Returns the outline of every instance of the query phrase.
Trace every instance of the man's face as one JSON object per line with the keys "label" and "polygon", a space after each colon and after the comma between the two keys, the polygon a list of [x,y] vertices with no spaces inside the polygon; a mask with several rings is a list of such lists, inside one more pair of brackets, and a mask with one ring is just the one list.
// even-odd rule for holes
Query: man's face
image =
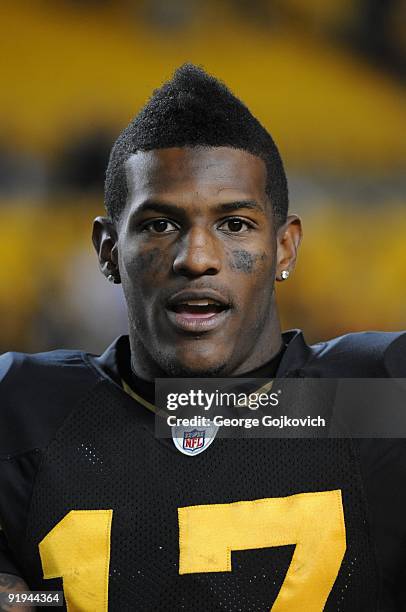
{"label": "man's face", "polygon": [[133,352],[134,344],[163,371],[173,375],[205,375],[237,373],[257,367],[271,356],[269,343],[275,316],[273,298],[276,244],[271,204],[265,192],[266,170],[263,160],[244,151],[225,147],[211,148],[173,148],[137,153],[129,158],[126,167],[129,194],[126,207],[117,226],[117,248],[119,269],[128,309]]}

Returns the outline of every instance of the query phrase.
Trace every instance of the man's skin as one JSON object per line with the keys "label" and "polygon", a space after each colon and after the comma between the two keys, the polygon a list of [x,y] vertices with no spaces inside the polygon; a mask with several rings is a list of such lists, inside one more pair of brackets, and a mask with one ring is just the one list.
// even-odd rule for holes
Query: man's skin
{"label": "man's skin", "polygon": [[[276,226],[271,203],[266,193],[266,167],[263,160],[245,151],[226,147],[188,147],[155,150],[132,155],[126,163],[128,194],[126,206],[118,222],[113,223],[103,216],[95,220],[93,238],[103,274],[121,278],[128,311],[133,371],[147,381],[166,374],[177,376],[225,376],[246,373],[259,367],[271,359],[281,348],[281,333],[275,298],[274,282],[281,279],[282,270],[293,270],[301,237],[301,223],[297,216],[291,214],[281,227]],[[226,310],[210,319],[200,320],[181,312],[176,315],[172,309],[184,296],[185,300],[210,298],[224,302]]]}
{"label": "man's skin", "polygon": [[[16,593],[24,591],[29,591],[29,588],[25,582],[20,577],[10,574],[0,573],[0,593],[8,593],[6,594]],[[18,604],[10,604],[0,603],[0,612],[32,612],[35,610],[30,606],[21,606]]]}
{"label": "man's skin", "polygon": [[[266,363],[280,350],[282,342],[274,288],[275,280],[281,280],[282,270],[293,270],[302,233],[300,218],[291,214],[284,224],[278,226],[275,221],[270,200],[266,193],[266,168],[262,159],[244,151],[226,147],[161,149],[132,155],[126,164],[128,195],[126,206],[118,222],[113,223],[107,217],[98,217],[94,222],[93,239],[103,275],[113,274],[117,281],[121,280],[127,305],[133,370],[139,377],[149,380],[167,374],[175,376],[225,376],[246,373]],[[180,292],[188,292],[187,300],[204,301],[204,297],[227,304],[227,309],[213,317],[201,319],[174,313],[171,309]],[[0,574],[0,592],[17,578],[9,575]],[[15,590],[28,590],[22,581]]]}

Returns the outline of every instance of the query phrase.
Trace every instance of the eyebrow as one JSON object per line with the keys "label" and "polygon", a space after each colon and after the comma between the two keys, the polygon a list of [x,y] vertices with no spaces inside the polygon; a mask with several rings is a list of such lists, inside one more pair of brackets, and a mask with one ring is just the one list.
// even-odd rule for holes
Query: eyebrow
{"label": "eyebrow", "polygon": [[[183,215],[187,212],[185,208],[171,203],[158,202],[153,200],[147,200],[138,206],[135,212],[137,215],[147,211],[160,212],[158,213],[167,214]],[[242,209],[256,210],[265,213],[263,206],[254,200],[241,200],[239,201],[234,201],[222,203],[215,206],[214,209],[219,212],[230,212]]]}
{"label": "eyebrow", "polygon": [[264,213],[264,209],[261,204],[254,200],[243,200],[241,201],[236,201],[220,204],[218,205],[217,209],[223,212],[227,212],[242,209],[244,208],[253,210],[257,210]]}

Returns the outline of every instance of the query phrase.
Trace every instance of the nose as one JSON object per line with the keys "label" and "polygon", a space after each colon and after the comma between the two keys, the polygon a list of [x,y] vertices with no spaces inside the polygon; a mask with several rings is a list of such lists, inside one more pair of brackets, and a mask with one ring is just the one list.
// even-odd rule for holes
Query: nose
{"label": "nose", "polygon": [[173,265],[173,271],[177,274],[189,277],[196,277],[206,275],[215,275],[221,270],[221,262],[219,250],[219,246],[214,238],[205,228],[193,227],[183,238],[179,245],[179,250],[175,258]]}

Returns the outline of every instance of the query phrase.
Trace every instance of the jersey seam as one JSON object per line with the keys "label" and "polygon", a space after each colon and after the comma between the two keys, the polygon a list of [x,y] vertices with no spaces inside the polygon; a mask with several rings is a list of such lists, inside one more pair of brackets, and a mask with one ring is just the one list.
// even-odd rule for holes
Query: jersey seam
{"label": "jersey seam", "polygon": [[93,374],[95,374],[99,382],[102,381],[107,380],[105,379],[110,380],[110,379],[104,376],[91,362],[89,354],[83,352],[82,351],[81,356],[82,361],[88,370],[92,371]]}
{"label": "jersey seam", "polygon": [[31,514],[33,498],[38,478],[44,464],[46,454],[50,446],[54,441],[58,433],[64,425],[66,421],[70,416],[78,407],[78,406],[85,396],[89,393],[93,393],[96,387],[104,381],[97,381],[90,389],[85,392],[75,404],[73,408],[67,413],[62,421],[56,430],[46,446],[42,449],[40,449],[42,456],[37,470],[34,477],[31,492],[29,499],[27,514],[26,528],[24,532],[25,541],[28,537],[29,521]]}

